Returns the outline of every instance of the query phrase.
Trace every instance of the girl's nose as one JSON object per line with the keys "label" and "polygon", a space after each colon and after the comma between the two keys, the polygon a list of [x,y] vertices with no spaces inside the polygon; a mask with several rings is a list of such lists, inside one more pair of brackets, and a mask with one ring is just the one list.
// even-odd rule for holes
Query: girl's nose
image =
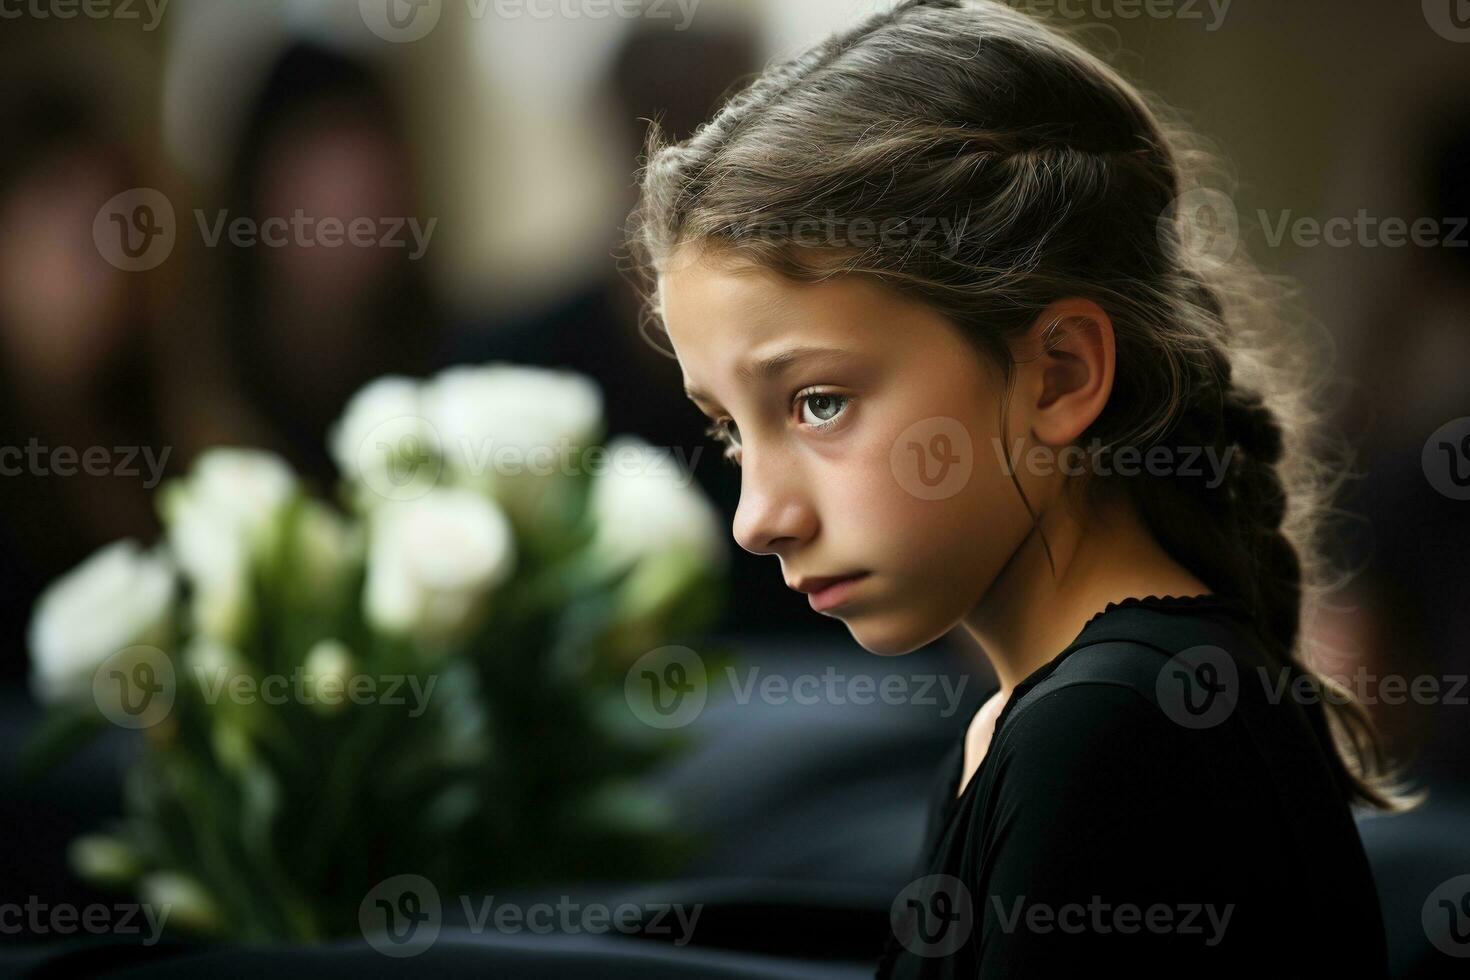
{"label": "girl's nose", "polygon": [[741,495],[732,527],[734,539],[744,550],[756,554],[779,554],[811,538],[816,530],[816,516],[806,491],[792,468],[780,463],[763,467],[747,447],[742,453],[742,476]]}

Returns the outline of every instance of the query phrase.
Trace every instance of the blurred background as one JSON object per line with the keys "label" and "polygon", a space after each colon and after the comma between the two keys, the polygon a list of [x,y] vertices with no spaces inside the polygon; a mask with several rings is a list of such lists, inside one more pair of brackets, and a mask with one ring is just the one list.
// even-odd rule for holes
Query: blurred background
{"label": "blurred background", "polygon": [[[170,2],[0,2],[0,448],[16,449],[0,482],[0,662],[8,741],[35,717],[26,688],[25,627],[40,589],[109,540],[159,536],[152,489],[215,444],[274,449],[325,493],[334,476],[323,433],[350,395],[372,378],[500,359],[577,369],[605,391],[608,428],[680,450],[729,525],[739,495],[739,471],[721,462],[668,354],[638,332],[636,301],[616,258],[647,118],[685,136],[761,65],[885,5],[877,0],[717,0],[607,4],[430,0],[408,24],[358,0],[174,0]],[[1242,242],[1269,270],[1298,279],[1340,426],[1360,453],[1331,547],[1358,574],[1311,630],[1341,654],[1333,669],[1463,678],[1470,670],[1470,512],[1459,467],[1430,444],[1465,436],[1470,390],[1470,28],[1453,1],[1346,6],[1329,0],[1175,5],[1176,16],[1150,16],[1126,4],[1057,2],[1036,7],[1090,30],[1132,78],[1176,107],[1233,162]],[[106,756],[56,779],[38,796],[6,792],[0,870],[7,892],[84,900],[59,857],[65,840],[117,805]],[[784,587],[776,562],[732,549],[730,602],[717,629],[760,656],[862,657],[843,628]],[[1373,704],[1392,751],[1420,783],[1458,793],[1470,773],[1470,727],[1461,704]],[[373,218],[379,243],[336,248],[232,242],[230,221],[295,215]],[[820,782],[820,753],[843,733],[881,758],[892,730],[907,731],[935,761],[970,713],[912,723],[896,711],[863,741],[808,714],[803,724],[826,735],[806,751]],[[917,830],[924,771],[854,791],[842,812],[890,806],[903,830]],[[957,635],[923,652],[929,666],[988,685],[982,659]],[[1313,240],[1290,229],[1363,215],[1380,229]],[[65,475],[56,447],[107,450],[97,474]],[[1435,223],[1423,242],[1379,233],[1388,218]],[[776,845],[762,833],[731,861]],[[889,770],[923,769],[894,751]],[[875,880],[913,858],[902,848]]]}

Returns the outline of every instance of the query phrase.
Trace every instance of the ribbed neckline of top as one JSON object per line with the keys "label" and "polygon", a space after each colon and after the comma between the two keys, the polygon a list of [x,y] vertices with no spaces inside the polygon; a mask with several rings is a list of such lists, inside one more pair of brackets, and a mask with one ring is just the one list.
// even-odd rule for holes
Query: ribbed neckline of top
{"label": "ribbed neckline of top", "polygon": [[1170,609],[1179,608],[1216,607],[1242,615],[1246,614],[1246,604],[1236,596],[1217,593],[1193,595],[1162,595],[1130,596],[1121,600],[1109,601],[1105,606],[1086,621],[1079,632],[1079,636],[1103,616],[1115,610],[1137,607]]}

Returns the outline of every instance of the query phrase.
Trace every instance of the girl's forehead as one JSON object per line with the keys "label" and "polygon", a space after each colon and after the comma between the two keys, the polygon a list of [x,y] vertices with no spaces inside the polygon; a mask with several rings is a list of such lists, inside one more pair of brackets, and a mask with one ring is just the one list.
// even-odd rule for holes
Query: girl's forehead
{"label": "girl's forehead", "polygon": [[826,320],[829,316],[851,319],[855,314],[879,306],[902,302],[902,297],[857,274],[835,274],[811,281],[799,280],[751,262],[707,258],[670,268],[658,276],[655,301],[661,314],[686,313],[691,306],[707,317],[727,313],[758,325],[773,321],[784,326],[792,318]]}

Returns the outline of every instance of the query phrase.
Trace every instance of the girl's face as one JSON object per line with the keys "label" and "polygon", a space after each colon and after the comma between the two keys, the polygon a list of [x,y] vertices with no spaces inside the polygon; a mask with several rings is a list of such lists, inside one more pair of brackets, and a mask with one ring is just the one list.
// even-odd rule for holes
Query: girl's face
{"label": "girl's face", "polygon": [[[787,586],[862,573],[830,606],[813,596],[820,613],[842,619],[860,644],[874,653],[906,653],[945,634],[977,604],[1031,529],[1031,519],[1000,454],[1000,373],[965,341],[949,320],[931,308],[857,276],[838,276],[819,284],[796,283],[766,269],[705,255],[674,262],[660,280],[661,313],[691,398],[728,437],[743,480],[732,535],[747,552],[777,555]],[[1027,431],[1013,413],[1008,444],[1018,459],[1016,440]],[[1044,489],[1016,472],[1033,506]]]}

